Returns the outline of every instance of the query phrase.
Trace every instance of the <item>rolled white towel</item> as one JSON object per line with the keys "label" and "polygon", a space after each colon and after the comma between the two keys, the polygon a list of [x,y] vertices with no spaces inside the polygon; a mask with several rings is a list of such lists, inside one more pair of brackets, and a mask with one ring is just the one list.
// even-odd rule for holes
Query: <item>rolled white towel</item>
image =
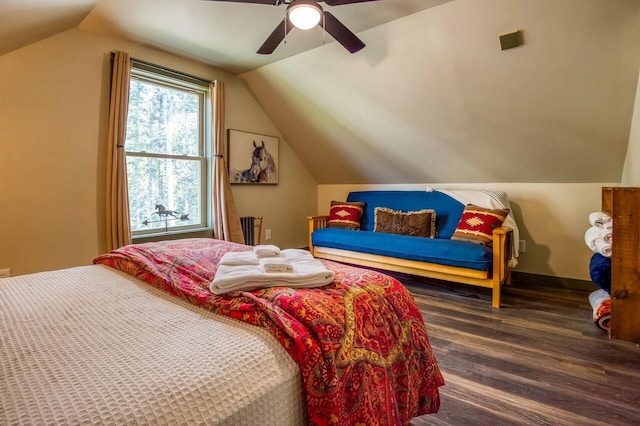
{"label": "rolled white towel", "polygon": [[610,299],[610,295],[606,291],[602,289],[598,289],[590,293],[588,297],[591,306],[594,311],[597,309],[602,302],[608,299]]}
{"label": "rolled white towel", "polygon": [[280,250],[278,246],[272,245],[258,245],[254,247],[254,253],[258,258],[271,257],[280,256]]}
{"label": "rolled white towel", "polygon": [[245,251],[243,252],[228,252],[223,255],[219,262],[220,265],[236,266],[237,265],[259,265],[260,260],[257,257],[253,251]]}
{"label": "rolled white towel", "polygon": [[607,243],[602,240],[596,240],[595,244],[595,248],[594,252],[601,254],[603,256],[607,257],[611,257],[612,251],[612,245],[611,243]]}
{"label": "rolled white towel", "polygon": [[593,311],[593,320],[596,326],[605,331],[610,331],[611,307],[611,299],[609,294],[604,289],[599,289],[591,292],[588,298]]}
{"label": "rolled white towel", "polygon": [[613,230],[611,229],[601,228],[597,227],[593,227],[589,229],[592,229],[591,234],[592,232],[596,239],[600,239],[606,242],[607,243],[612,243],[613,237]]}
{"label": "rolled white towel", "polygon": [[589,214],[589,223],[593,226],[606,229],[612,229],[612,218],[604,212],[593,212]]}
{"label": "rolled white towel", "polygon": [[260,259],[260,271],[267,273],[285,273],[294,271],[292,264],[286,259],[282,257],[269,257]]}
{"label": "rolled white towel", "polygon": [[585,231],[585,243],[592,251],[596,252],[596,243],[601,241],[607,244],[611,244],[613,235],[612,230],[592,226]]}

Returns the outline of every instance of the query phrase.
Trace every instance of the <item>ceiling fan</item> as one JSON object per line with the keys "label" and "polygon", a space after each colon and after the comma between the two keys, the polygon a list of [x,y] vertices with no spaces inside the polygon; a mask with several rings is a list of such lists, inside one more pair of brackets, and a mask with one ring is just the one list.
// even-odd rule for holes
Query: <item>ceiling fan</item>
{"label": "ceiling fan", "polygon": [[260,4],[278,6],[286,3],[287,7],[285,17],[264,42],[256,53],[263,54],[271,54],[284,39],[294,26],[304,30],[313,28],[318,24],[337,41],[351,53],[355,53],[364,48],[365,44],[333,15],[329,11],[324,11],[318,3],[323,1],[330,6],[335,6],[366,2],[379,0],[254,0],[209,0],[213,1],[219,1]]}

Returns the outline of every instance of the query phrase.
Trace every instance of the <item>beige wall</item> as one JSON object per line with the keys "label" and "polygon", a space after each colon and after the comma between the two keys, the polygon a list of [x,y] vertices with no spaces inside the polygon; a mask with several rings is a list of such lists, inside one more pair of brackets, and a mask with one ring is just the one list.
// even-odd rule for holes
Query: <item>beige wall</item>
{"label": "beige wall", "polygon": [[[90,263],[93,257],[105,251],[105,162],[108,113],[109,53],[114,50],[127,50],[133,57],[210,79],[219,79],[225,82],[227,105],[226,127],[280,136],[277,130],[242,84],[235,76],[202,64],[126,41],[75,29],[52,37],[0,57],[0,268],[11,268],[13,275],[68,267]],[[280,143],[280,185],[267,187],[233,187],[240,215],[261,215],[265,217],[265,227],[272,229],[274,244],[294,247],[306,245],[304,216],[317,209],[316,183],[282,137]]]}
{"label": "beige wall", "polygon": [[584,233],[589,226],[588,217],[589,213],[601,210],[601,187],[618,184],[521,184],[517,183],[497,184],[427,184],[405,185],[320,185],[318,189],[318,198],[319,214],[328,214],[330,200],[344,200],[349,191],[373,189],[404,189],[423,190],[427,187],[444,188],[469,188],[505,191],[508,195],[520,232],[520,239],[526,241],[526,252],[520,254],[519,263],[515,270],[521,272],[589,281],[589,261],[593,253],[584,244]]}
{"label": "beige wall", "polygon": [[[622,185],[627,186],[640,186],[640,85],[639,83],[636,90],[634,109],[631,126],[624,167],[622,177]],[[639,77],[639,82],[640,84],[640,75]]]}

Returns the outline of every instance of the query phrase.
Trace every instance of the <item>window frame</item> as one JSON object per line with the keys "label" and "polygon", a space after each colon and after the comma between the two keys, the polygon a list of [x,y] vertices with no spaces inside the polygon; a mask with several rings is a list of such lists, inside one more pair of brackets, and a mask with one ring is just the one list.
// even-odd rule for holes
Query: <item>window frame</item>
{"label": "window frame", "polygon": [[[194,93],[198,95],[198,156],[163,153],[156,153],[140,151],[131,151],[127,149],[127,145],[125,141],[125,158],[133,157],[155,159],[180,160],[197,161],[200,166],[200,216],[199,223],[188,225],[176,225],[133,231],[134,227],[130,217],[132,240],[169,235],[198,232],[212,230],[210,208],[211,210],[211,170],[212,166],[211,125],[210,119],[211,111],[209,83],[191,76],[145,63],[132,62],[130,81],[136,80],[161,87]],[[127,179],[129,175],[127,170]]]}

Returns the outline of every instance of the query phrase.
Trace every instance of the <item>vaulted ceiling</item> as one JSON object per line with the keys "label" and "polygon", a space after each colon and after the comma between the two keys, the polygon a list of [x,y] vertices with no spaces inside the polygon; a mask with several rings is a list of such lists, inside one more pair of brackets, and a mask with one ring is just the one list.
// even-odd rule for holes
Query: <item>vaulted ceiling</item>
{"label": "vaulted ceiling", "polygon": [[[319,183],[524,182],[619,182],[628,144],[640,62],[640,1],[630,0],[389,0],[334,7],[323,6],[357,34],[368,46],[353,56],[317,28],[308,32],[294,30],[271,56],[254,53],[283,16],[285,7],[196,0],[3,0],[0,4],[0,55],[70,28],[114,35],[207,63],[239,75],[286,140]],[[524,45],[508,50],[500,50],[499,35],[517,30],[522,32]]]}
{"label": "vaulted ceiling", "polygon": [[[334,41],[329,35],[324,35],[319,27],[309,31],[293,29],[283,45],[271,55],[260,55],[255,52],[286,14],[286,4],[278,6],[244,3],[239,0],[214,1],[210,0],[1,0],[0,5],[0,55],[65,30],[78,27],[91,31],[123,37],[207,63],[234,73],[238,73],[262,66]],[[354,32],[359,32],[452,0],[360,0],[368,4],[353,4],[330,7],[320,2],[321,7],[337,17]]]}

